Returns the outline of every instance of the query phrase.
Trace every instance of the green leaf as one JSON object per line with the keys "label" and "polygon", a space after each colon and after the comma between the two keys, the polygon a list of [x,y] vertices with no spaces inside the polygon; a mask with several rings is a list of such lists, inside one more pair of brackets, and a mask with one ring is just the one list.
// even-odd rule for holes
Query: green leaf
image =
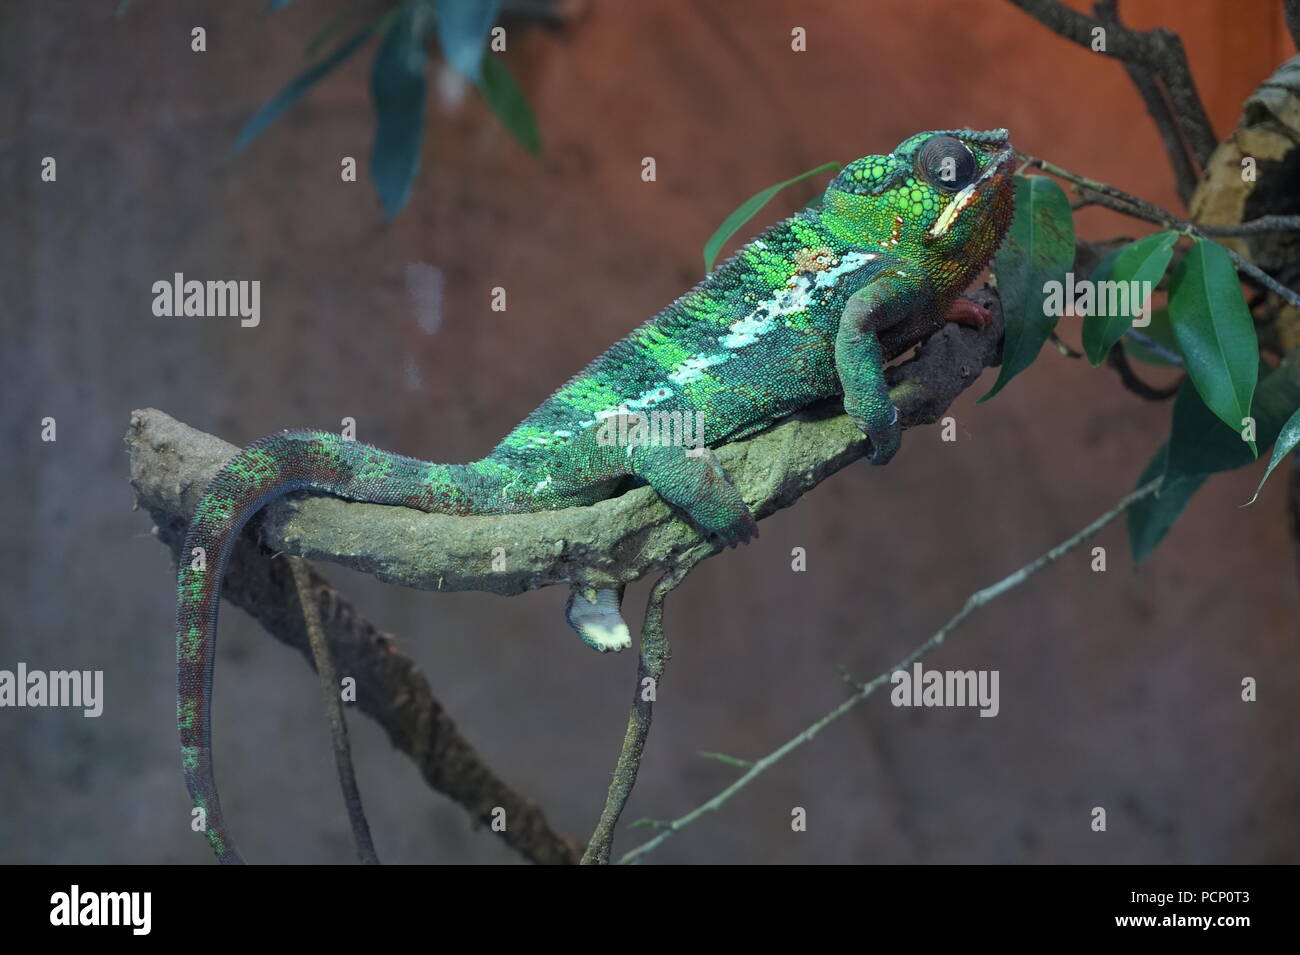
{"label": "green leaf", "polygon": [[504,63],[495,54],[484,58],[482,65],[482,79],[478,85],[479,92],[498,118],[522,147],[532,155],[539,156],[542,150],[540,135],[533,114],[516,81]]}
{"label": "green leaf", "polygon": [[500,0],[434,0],[433,5],[439,38],[444,57],[451,66],[475,84],[482,82],[484,54],[488,34],[497,16]]}
{"label": "green leaf", "polygon": [[1046,302],[1048,282],[1062,283],[1073,264],[1075,251],[1073,218],[1068,199],[1054,180],[1040,176],[1016,176],[1015,181],[1016,213],[1006,238],[995,257],[994,265],[1006,326],[1001,369],[995,384],[979,401],[987,401],[995,395],[1016,375],[1032,364],[1059,320],[1061,309],[1054,309]]}
{"label": "green leaf", "polygon": [[[1238,432],[1227,426],[1207,407],[1191,383],[1185,381],[1175,400],[1170,435],[1167,477],[1203,475],[1235,469],[1250,464],[1256,456]],[[1250,414],[1254,418],[1257,444],[1264,449],[1271,447],[1300,403],[1300,352],[1293,357],[1289,356],[1275,370],[1261,364],[1261,379],[1254,395]]]}
{"label": "green leaf", "polygon": [[1162,445],[1139,479],[1136,487],[1141,487],[1162,474],[1166,476],[1159,490],[1131,507],[1127,515],[1131,554],[1135,563],[1140,563],[1148,557],[1176,522],[1194,494],[1206,480],[1205,475],[1170,478],[1167,473],[1168,443]]}
{"label": "green leaf", "polygon": [[357,31],[326,57],[306,70],[293,80],[253,115],[239,131],[231,148],[231,155],[237,155],[282,114],[313,85],[359,49],[376,30],[376,25],[372,24]]}
{"label": "green leaf", "polygon": [[1300,442],[1300,408],[1298,408],[1282,429],[1265,472],[1258,485],[1255,493],[1247,504],[1253,504],[1257,499],[1266,481],[1281,460],[1294,450]]}
{"label": "green leaf", "polygon": [[[1085,353],[1093,367],[1101,364],[1112,347],[1132,325],[1136,314],[1144,304],[1149,308],[1149,295],[1163,276],[1172,257],[1174,243],[1180,238],[1178,233],[1166,230],[1151,235],[1123,247],[1107,256],[1089,278],[1094,292],[1093,313],[1083,320],[1082,341]],[[1133,285],[1107,285],[1102,283],[1137,283],[1137,289],[1148,291],[1146,297],[1139,291],[1140,301],[1133,301],[1130,295]],[[1108,289],[1122,294],[1110,295]],[[1119,308],[1121,299],[1125,305]]]}
{"label": "green leaf", "polygon": [[1205,475],[1242,467],[1254,460],[1254,456],[1239,432],[1230,428],[1206,406],[1190,380],[1185,380],[1179,389],[1174,402],[1169,443],[1169,473],[1173,475]]}
{"label": "green leaf", "polygon": [[425,42],[429,26],[426,9],[421,3],[403,7],[387,33],[372,68],[371,85],[377,124],[372,154],[370,176],[382,201],[389,221],[396,215],[408,200],[420,159],[424,127],[427,80],[427,62]]}
{"label": "green leaf", "polygon": [[[1156,344],[1164,346],[1167,350],[1177,355],[1178,347],[1171,324],[1167,307],[1161,307],[1153,312],[1150,325],[1137,330]],[[1165,367],[1181,367],[1181,362],[1173,363],[1159,353],[1139,343],[1129,334],[1122,339],[1122,344],[1129,356],[1149,364]]]}
{"label": "green leaf", "polygon": [[[1138,487],[1161,473],[1165,477],[1158,496],[1136,504],[1129,512],[1130,540],[1135,561],[1139,562],[1147,557],[1178,518],[1190,498],[1211,473],[1232,469],[1250,463],[1253,459],[1239,433],[1227,426],[1204,405],[1193,385],[1185,381],[1175,401],[1170,441],[1163,445],[1138,482]],[[1277,367],[1264,373],[1253,397],[1252,414],[1255,419],[1258,444],[1265,449],[1278,440],[1279,447],[1287,441],[1300,404],[1300,348],[1289,353]]]}
{"label": "green leaf", "polygon": [[718,254],[722,247],[735,233],[776,195],[785,188],[814,176],[831,171],[838,172],[841,168],[838,163],[829,162],[765,189],[750,197],[729,215],[705,244],[703,254],[706,274],[712,271]]}
{"label": "green leaf", "polygon": [[1124,245],[1116,248],[1112,250],[1100,260],[1098,264],[1088,278],[1093,281],[1100,281],[1110,276],[1115,261],[1119,256],[1128,246]]}
{"label": "green leaf", "polygon": [[1171,321],[1190,378],[1207,406],[1234,431],[1242,427],[1242,419],[1248,414],[1258,377],[1259,349],[1253,321],[1243,298],[1235,269],[1226,251],[1216,243],[1198,238],[1173,275],[1170,285],[1169,308]]}

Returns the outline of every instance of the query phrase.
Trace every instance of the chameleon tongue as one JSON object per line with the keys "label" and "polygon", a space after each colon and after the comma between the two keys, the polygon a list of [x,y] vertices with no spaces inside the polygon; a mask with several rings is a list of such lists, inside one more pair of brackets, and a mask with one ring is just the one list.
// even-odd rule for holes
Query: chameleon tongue
{"label": "chameleon tongue", "polygon": [[630,632],[619,611],[621,599],[619,589],[594,589],[594,601],[588,600],[586,587],[575,583],[566,604],[566,617],[570,625],[587,645],[601,652],[620,651],[631,646]]}

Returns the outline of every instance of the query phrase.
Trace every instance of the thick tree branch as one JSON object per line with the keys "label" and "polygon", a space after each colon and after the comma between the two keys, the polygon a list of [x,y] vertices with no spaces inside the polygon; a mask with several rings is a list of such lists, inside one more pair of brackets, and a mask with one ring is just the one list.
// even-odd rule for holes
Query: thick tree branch
{"label": "thick tree branch", "polygon": [[[1164,143],[1174,174],[1176,192],[1184,205],[1188,205],[1198,182],[1197,171],[1180,133],[1178,122],[1152,67],[1128,59],[1122,64],[1142,99]],[[1122,29],[1119,18],[1117,0],[1100,0],[1094,6],[1094,12],[1103,23]]]}
{"label": "thick tree branch", "polygon": [[1300,0],[1284,0],[1284,13],[1286,26],[1295,46],[1300,50]]}

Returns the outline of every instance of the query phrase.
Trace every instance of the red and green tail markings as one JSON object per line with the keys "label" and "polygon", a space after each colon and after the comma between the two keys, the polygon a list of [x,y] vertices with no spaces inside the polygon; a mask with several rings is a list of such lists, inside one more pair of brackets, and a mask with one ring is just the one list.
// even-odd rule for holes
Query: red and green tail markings
{"label": "red and green tail markings", "polygon": [[178,718],[184,775],[195,808],[203,812],[206,834],[221,862],[242,862],[224,823],[211,757],[211,695],[220,589],[231,551],[247,521],[270,501],[298,490],[311,490],[355,500],[405,506],[431,512],[457,514],[483,514],[518,508],[522,501],[504,491],[504,470],[491,464],[441,465],[398,455],[326,432],[288,431],[258,441],[225,464],[201,496],[180,554],[177,581],[177,627]]}

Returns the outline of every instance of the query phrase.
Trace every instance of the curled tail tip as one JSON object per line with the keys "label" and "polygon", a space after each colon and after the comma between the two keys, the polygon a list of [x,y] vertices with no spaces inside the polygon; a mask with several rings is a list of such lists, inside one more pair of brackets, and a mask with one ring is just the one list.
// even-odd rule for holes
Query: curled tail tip
{"label": "curled tail tip", "polygon": [[226,840],[209,830],[208,837],[209,843],[212,847],[218,861],[221,865],[242,865],[246,864],[239,850]]}
{"label": "curled tail tip", "polygon": [[204,812],[207,817],[202,831],[218,862],[224,865],[234,864],[241,865],[245,864],[243,857],[229,836],[220,820],[213,821],[208,800],[194,796],[193,803],[194,809]]}

